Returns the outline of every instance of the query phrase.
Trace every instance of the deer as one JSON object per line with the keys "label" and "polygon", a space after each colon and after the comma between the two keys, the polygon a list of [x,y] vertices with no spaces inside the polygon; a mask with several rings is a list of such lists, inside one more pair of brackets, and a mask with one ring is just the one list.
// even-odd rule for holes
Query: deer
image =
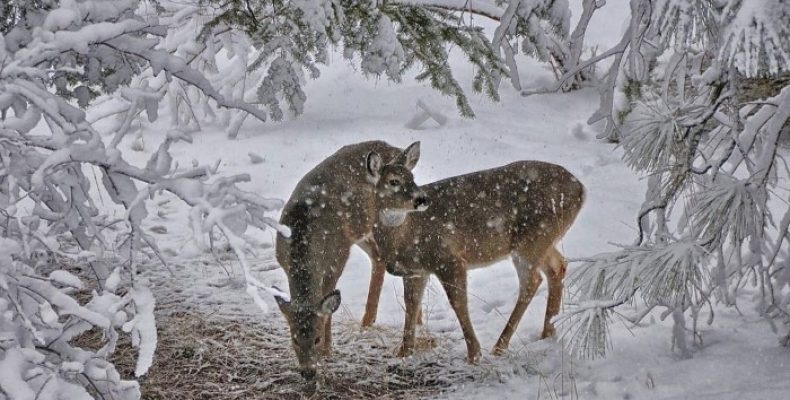
{"label": "deer", "polygon": [[[343,271],[353,245],[361,247],[370,257],[373,268],[362,326],[368,326],[375,321],[385,270],[376,244],[372,238],[372,231],[378,215],[376,186],[382,169],[397,171],[409,175],[419,159],[420,143],[414,142],[404,150],[381,141],[370,141],[343,147],[311,170],[299,181],[282,210],[280,223],[290,228],[290,236],[278,234],[275,241],[276,258],[286,273],[290,292],[290,300],[282,294],[275,294],[275,299],[290,328],[291,343],[298,362],[300,374],[307,380],[316,379],[318,360],[331,354],[331,316],[340,307],[341,295],[335,286]],[[422,207],[425,200],[412,180],[409,190],[414,196],[411,200],[413,210]]]}
{"label": "deer", "polygon": [[[470,269],[484,267],[510,257],[516,270],[519,286],[517,302],[491,353],[501,355],[507,350],[510,340],[530,302],[543,280],[541,272],[545,275],[548,285],[548,296],[542,338],[553,336],[556,331],[551,319],[559,312],[567,263],[555,246],[572,224],[584,203],[585,187],[564,167],[540,161],[519,161],[500,167],[448,178],[413,189],[413,178],[407,170],[383,170],[378,185],[379,222],[374,226],[373,235],[387,272],[403,278],[405,317],[402,342],[397,355],[403,358],[413,353],[415,342],[415,328],[424,290],[431,273],[437,277],[461,326],[467,349],[467,362],[474,363],[480,358],[480,346],[469,315],[467,295],[467,274]],[[411,199],[418,195],[427,197],[430,204],[423,212],[415,212]]]}

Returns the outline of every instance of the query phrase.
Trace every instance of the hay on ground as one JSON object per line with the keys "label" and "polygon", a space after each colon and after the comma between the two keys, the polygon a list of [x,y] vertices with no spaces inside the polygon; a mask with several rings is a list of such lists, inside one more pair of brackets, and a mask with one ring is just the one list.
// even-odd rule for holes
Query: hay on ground
{"label": "hay on ground", "polygon": [[[159,340],[154,363],[147,375],[140,379],[144,399],[210,399],[215,400],[248,399],[414,399],[434,396],[485,376],[492,371],[484,367],[469,367],[463,361],[462,354],[441,355],[441,350],[435,349],[424,355],[403,360],[392,355],[401,337],[394,329],[378,328],[362,331],[355,323],[335,324],[334,356],[323,364],[318,383],[314,385],[307,384],[295,370],[295,361],[289,341],[287,327],[281,323],[261,324],[193,314],[176,313],[158,318]],[[136,353],[126,338],[120,345],[113,359],[122,376],[132,380]],[[79,339],[81,345],[94,348],[98,342],[99,333],[90,332]],[[437,346],[437,338],[422,338],[424,347]]]}

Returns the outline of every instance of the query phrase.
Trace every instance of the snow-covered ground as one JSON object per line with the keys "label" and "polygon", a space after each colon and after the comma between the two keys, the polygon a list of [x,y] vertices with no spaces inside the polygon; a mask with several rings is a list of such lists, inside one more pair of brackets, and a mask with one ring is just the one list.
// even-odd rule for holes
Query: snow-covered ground
{"label": "snow-covered ground", "polygon": [[[468,120],[458,117],[452,99],[442,97],[426,86],[407,79],[400,86],[381,79],[364,80],[337,51],[319,80],[309,82],[307,110],[299,118],[277,124],[248,120],[236,141],[226,140],[219,126],[194,134],[194,144],[175,144],[173,154],[181,165],[190,165],[193,159],[207,160],[221,159],[221,174],[249,173],[253,179],[245,188],[268,197],[287,199],[296,182],[315,165],[345,144],[379,138],[402,147],[416,140],[422,141],[422,156],[415,173],[418,184],[528,158],[563,164],[587,187],[587,203],[559,247],[570,260],[614,249],[612,243],[630,243],[635,236],[635,217],[644,195],[644,183],[624,165],[615,146],[595,140],[595,133],[584,122],[598,104],[594,90],[521,98],[508,84],[503,84],[499,104],[471,92],[471,69],[460,59],[454,59],[457,75],[468,91],[477,119]],[[670,322],[648,316],[646,325],[635,327],[622,323],[612,323],[614,349],[605,361],[542,362],[539,373],[516,376],[504,383],[486,381],[456,389],[447,398],[551,398],[561,393],[577,398],[683,399],[784,399],[790,397],[790,350],[778,346],[777,337],[763,320],[753,313],[744,298],[743,316],[732,309],[717,308],[713,326],[702,326],[704,346],[696,349],[693,359],[676,358],[670,346]],[[153,274],[154,283],[179,289],[178,304],[160,296],[159,305],[180,307],[279,324],[285,323],[270,297],[270,313],[263,314],[246,294],[235,260],[197,254],[191,244],[184,204],[156,200],[161,206],[160,212],[146,221],[149,227],[160,225],[158,243],[171,262],[172,275]],[[510,261],[471,272],[469,290],[471,316],[482,346],[490,350],[503,327],[516,300],[517,278]],[[339,284],[344,303],[335,320],[361,320],[371,270],[364,252],[354,250]],[[466,355],[462,334],[437,280],[430,284],[424,303],[426,332],[444,337],[460,360]],[[538,342],[545,306],[545,285],[531,304],[511,344],[512,358],[528,357],[535,351],[558,349],[560,344],[550,340]],[[386,276],[377,324],[399,330],[403,320],[400,278]],[[256,275],[265,283],[286,287],[286,278],[273,259],[273,231],[257,235],[261,245],[253,264]],[[443,127],[429,121],[418,131],[403,127],[416,111],[416,100],[423,99],[450,117]],[[525,59],[521,80],[526,87],[551,81],[553,75],[541,65]],[[621,27],[595,20],[591,38],[603,44],[617,40]],[[129,154],[131,159],[143,162],[167,128],[163,121],[161,133],[146,133],[146,152]],[[610,3],[612,13],[627,14],[626,1]],[[265,161],[253,164],[247,153],[256,153]]]}

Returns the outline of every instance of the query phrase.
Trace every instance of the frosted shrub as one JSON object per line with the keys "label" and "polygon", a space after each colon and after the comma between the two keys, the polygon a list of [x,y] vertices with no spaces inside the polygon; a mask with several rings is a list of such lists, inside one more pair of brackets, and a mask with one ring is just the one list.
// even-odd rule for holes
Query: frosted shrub
{"label": "frosted shrub", "polygon": [[[235,184],[249,180],[248,176],[219,177],[211,165],[196,165],[191,169],[176,168],[168,149],[173,142],[191,140],[182,130],[172,130],[143,168],[127,164],[118,146],[129,132],[130,120],[144,110],[149,120],[156,120],[164,86],[173,82],[201,92],[216,105],[265,118],[264,112],[239,100],[228,100],[202,73],[188,66],[186,60],[158,47],[163,29],[154,19],[145,19],[136,14],[139,1],[13,1],[3,6],[0,24],[0,191],[0,398],[22,399],[140,398],[138,382],[122,380],[110,360],[121,334],[128,334],[139,353],[134,375],[144,376],[152,362],[157,342],[153,296],[142,280],[135,278],[142,247],[158,253],[157,246],[141,226],[149,211],[144,201],[162,191],[170,192],[191,206],[191,221],[197,242],[203,243],[210,230],[225,236],[245,268],[250,293],[263,308],[257,290],[262,285],[251,276],[244,258],[246,244],[237,220],[255,228],[281,227],[264,215],[282,204],[241,190]],[[128,103],[121,111],[121,123],[113,127],[108,140],[94,128],[82,109],[102,93],[119,93]],[[76,347],[72,340],[89,329],[101,332],[102,342],[97,350]],[[94,200],[102,192],[124,211],[122,219],[114,220]],[[144,70],[150,71],[149,80],[135,80]],[[105,262],[109,255],[119,255],[112,267]],[[112,225],[117,231],[117,243],[107,232]],[[137,81],[136,89],[126,86]]]}
{"label": "frosted shrub", "polygon": [[[790,324],[790,294],[788,290],[790,208],[787,203],[786,183],[790,177],[778,147],[779,135],[790,119],[790,87],[781,88],[777,94],[765,99],[745,99],[738,86],[742,79],[758,76],[774,77],[788,71],[790,4],[780,1],[751,2],[736,0],[712,3],[693,0],[631,1],[631,22],[619,44],[602,54],[615,60],[601,84],[601,107],[589,121],[606,120],[603,137],[619,141],[627,164],[648,177],[647,194],[637,219],[638,238],[620,251],[597,255],[584,262],[570,278],[572,297],[567,313],[559,318],[566,322],[564,335],[573,352],[587,357],[602,356],[611,343],[606,334],[606,324],[615,309],[631,305],[633,312],[620,314],[637,324],[654,309],[662,309],[661,318],[673,316],[673,347],[683,356],[690,356],[693,350],[686,336],[701,339],[698,323],[708,309],[706,323],[713,323],[713,304],[735,305],[740,294],[749,294],[774,329]],[[602,57],[581,62],[599,62]],[[787,346],[789,335],[781,341]]]}
{"label": "frosted shrub", "polygon": [[[416,79],[427,82],[436,90],[455,99],[460,115],[473,118],[474,113],[461,85],[456,79],[449,65],[449,49],[463,53],[476,70],[472,88],[498,101],[498,85],[502,77],[509,77],[514,86],[520,90],[515,54],[521,52],[550,63],[561,73],[575,65],[582,52],[583,39],[570,46],[564,45],[569,33],[570,11],[566,0],[469,1],[465,0],[393,0],[384,2],[369,0],[316,0],[292,2],[277,0],[255,0],[251,1],[212,1],[220,10],[218,17],[210,23],[210,27],[229,26],[245,32],[259,51],[250,67],[250,71],[266,70],[264,79],[258,83],[258,100],[266,105],[273,119],[278,120],[284,117],[281,104],[287,104],[292,114],[302,113],[306,99],[303,88],[307,77],[316,78],[320,75],[320,65],[327,63],[329,46],[342,46],[345,57],[354,62],[358,60],[360,73],[377,77],[382,75],[398,83],[405,72],[413,66],[420,69]],[[482,27],[476,21],[477,16],[497,21],[500,25],[493,39],[487,37]],[[587,0],[585,5],[589,10],[576,32],[579,37],[597,3]],[[585,77],[581,72],[573,76]]]}

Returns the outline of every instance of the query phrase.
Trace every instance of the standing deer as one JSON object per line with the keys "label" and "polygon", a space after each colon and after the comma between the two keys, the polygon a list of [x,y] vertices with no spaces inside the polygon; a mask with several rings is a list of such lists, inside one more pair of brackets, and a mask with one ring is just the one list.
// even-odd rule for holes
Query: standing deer
{"label": "standing deer", "polygon": [[[384,273],[384,268],[372,237],[372,230],[378,214],[376,207],[377,187],[381,170],[395,170],[410,175],[419,158],[419,141],[403,150],[381,141],[370,141],[343,147],[318,165],[300,180],[283,210],[280,222],[292,230],[289,238],[278,234],[276,241],[276,258],[286,272],[290,290],[290,302],[279,296],[275,298],[290,327],[292,345],[297,357],[301,374],[308,380],[315,379],[318,354],[328,356],[331,350],[331,315],[340,306],[341,296],[335,287],[348,259],[351,246],[357,243],[369,256],[374,267],[362,326],[371,325],[375,319]],[[412,179],[409,189],[415,196],[410,200],[413,208],[420,206],[424,200]]]}
{"label": "standing deer", "polygon": [[403,277],[406,312],[403,341],[398,356],[407,356],[414,350],[415,326],[423,292],[430,274],[437,276],[461,325],[468,351],[467,362],[474,363],[481,352],[469,315],[467,300],[467,273],[469,269],[486,266],[510,256],[516,268],[519,284],[519,295],[514,309],[493,350],[496,356],[505,350],[529,303],[542,281],[541,270],[548,280],[548,301],[542,337],[553,336],[554,328],[551,319],[558,313],[561,301],[566,262],[555,246],[572,224],[584,202],[584,186],[562,166],[536,161],[520,161],[501,167],[450,178],[420,187],[417,191],[431,200],[431,205],[423,212],[414,213],[410,200],[414,195],[408,191],[396,191],[393,187],[411,188],[414,182],[408,170],[384,171],[378,184],[380,221],[374,228],[374,238],[379,247],[379,253],[389,273]]}

